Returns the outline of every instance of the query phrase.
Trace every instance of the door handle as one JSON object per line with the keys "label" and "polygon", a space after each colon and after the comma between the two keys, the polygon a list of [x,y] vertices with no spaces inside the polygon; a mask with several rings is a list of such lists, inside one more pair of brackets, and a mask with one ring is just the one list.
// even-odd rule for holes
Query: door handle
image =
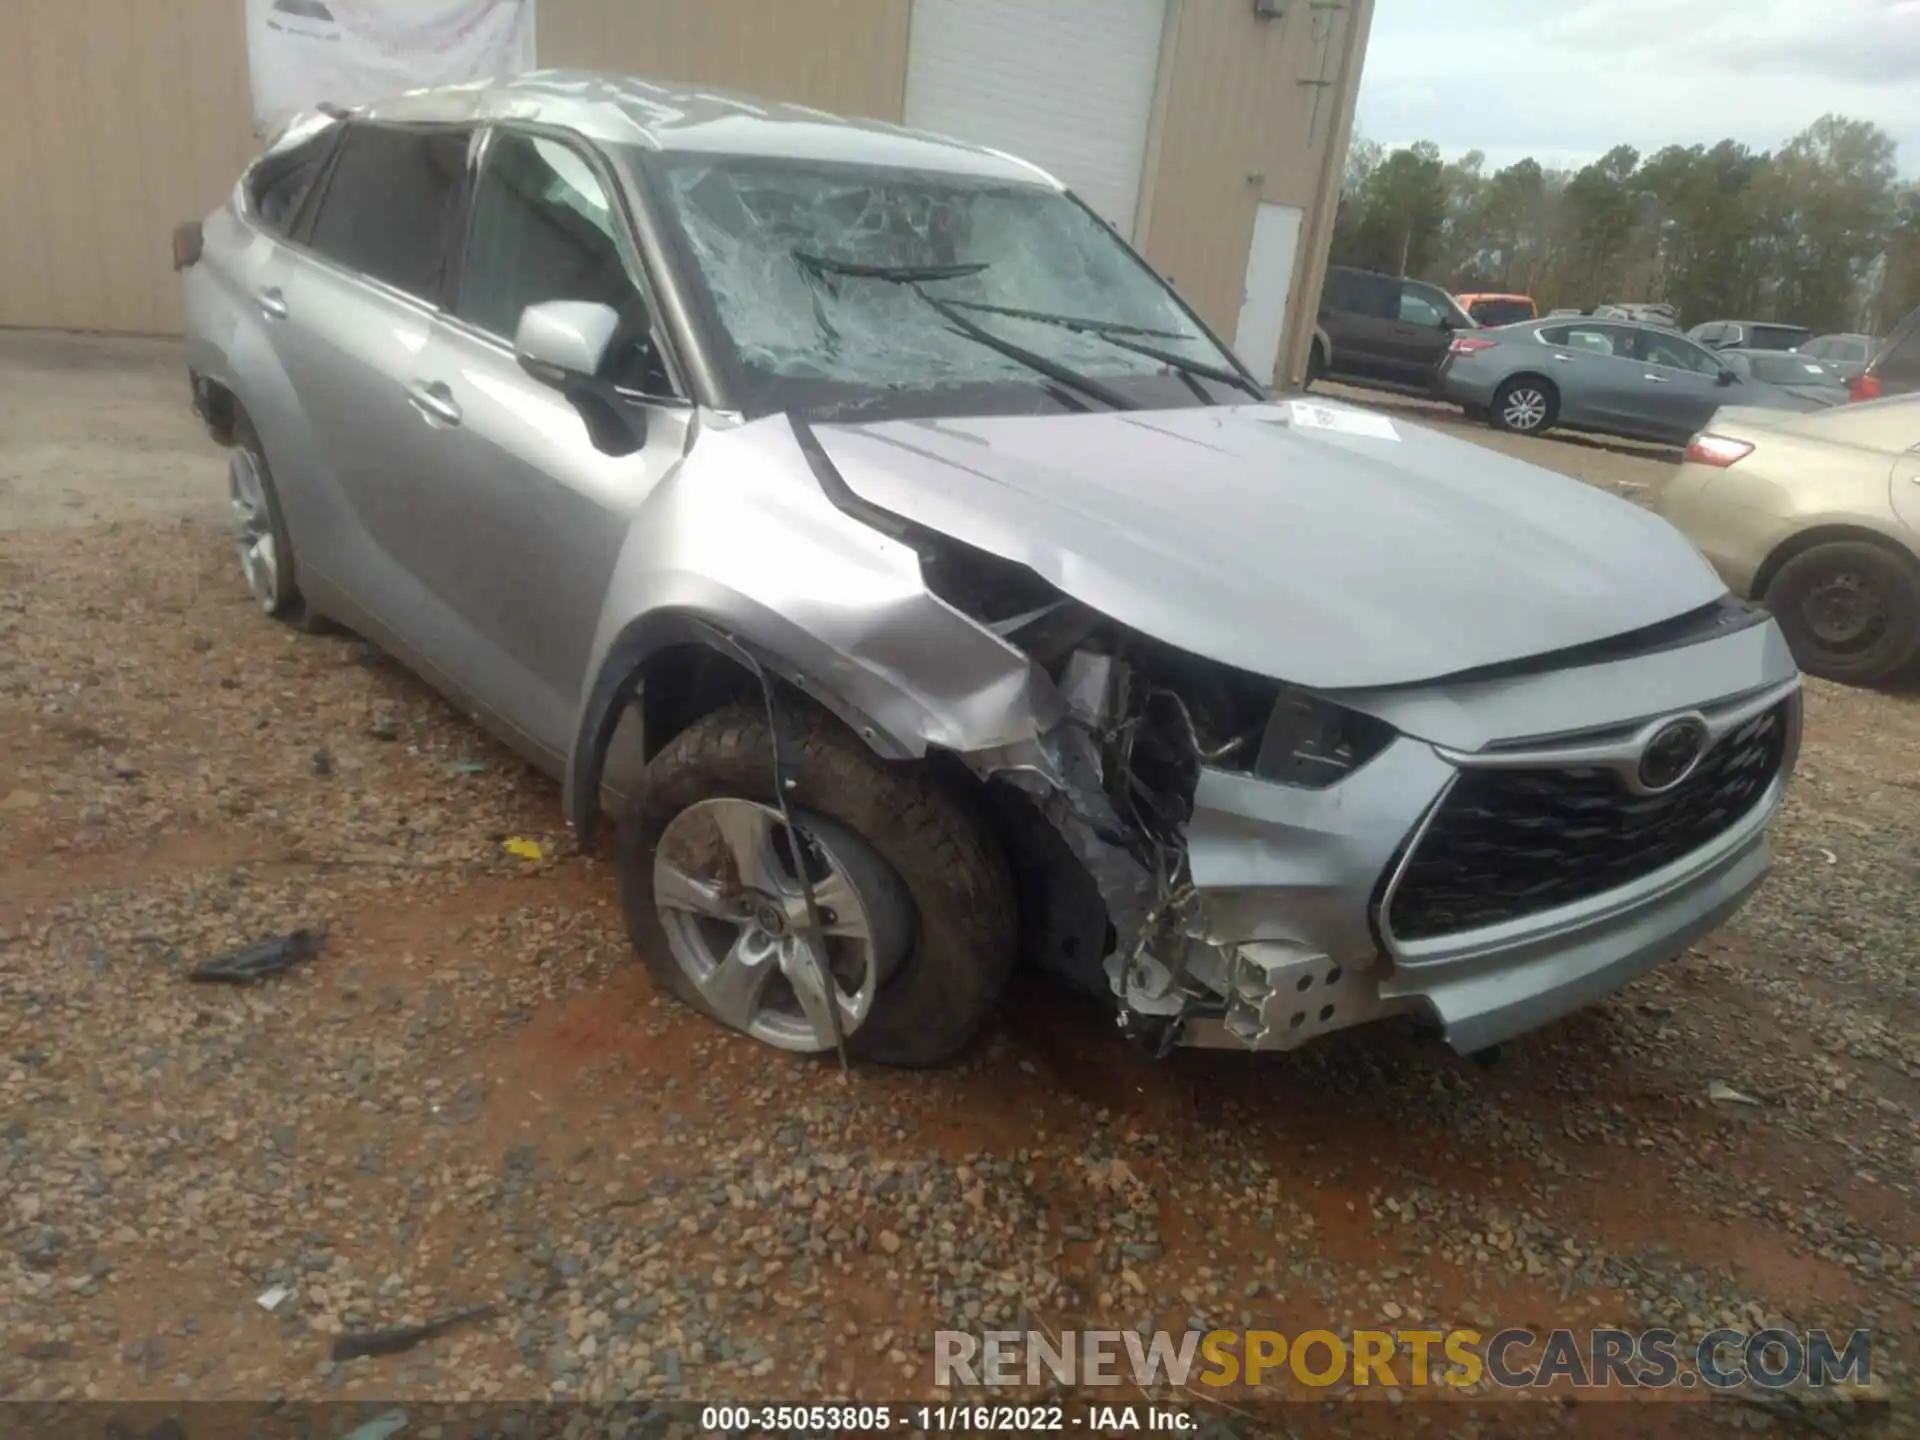
{"label": "door handle", "polygon": [[1648,373],[1643,375],[1643,379],[1649,382],[1657,384],[1665,384],[1670,382],[1666,378],[1654,374]]}
{"label": "door handle", "polygon": [[289,308],[279,287],[270,286],[263,289],[257,294],[257,301],[260,311],[268,320],[285,320],[289,314]]}
{"label": "door handle", "polygon": [[461,424],[462,411],[443,382],[416,381],[407,388],[407,399],[429,422],[452,427]]}
{"label": "door handle", "polygon": [[1556,353],[1551,353],[1551,358],[1558,363],[1576,363],[1576,357],[1571,355]]}

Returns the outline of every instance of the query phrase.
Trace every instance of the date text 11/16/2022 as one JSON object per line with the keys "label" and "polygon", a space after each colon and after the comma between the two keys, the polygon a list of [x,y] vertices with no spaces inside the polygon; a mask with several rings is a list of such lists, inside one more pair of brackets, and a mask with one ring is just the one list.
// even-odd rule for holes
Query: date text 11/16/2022
{"label": "date text 11/16/2022", "polygon": [[874,1434],[897,1429],[931,1433],[1080,1432],[1098,1434],[1140,1432],[1178,1434],[1199,1428],[1199,1417],[1174,1407],[1128,1404],[1108,1404],[1070,1407],[1056,1404],[1021,1405],[903,1404],[789,1405],[716,1405],[703,1407],[700,1418],[702,1432],[724,1434],[779,1432]]}

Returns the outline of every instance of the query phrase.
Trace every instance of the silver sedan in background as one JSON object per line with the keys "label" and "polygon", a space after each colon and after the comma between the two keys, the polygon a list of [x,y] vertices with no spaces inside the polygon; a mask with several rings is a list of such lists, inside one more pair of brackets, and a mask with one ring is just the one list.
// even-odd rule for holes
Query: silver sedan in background
{"label": "silver sedan in background", "polygon": [[1556,427],[1676,444],[1685,444],[1724,405],[1796,409],[1806,405],[1778,386],[1743,377],[1710,351],[1670,329],[1615,320],[1551,317],[1545,320],[1456,335],[1436,381],[1436,394],[1502,430],[1532,434]]}

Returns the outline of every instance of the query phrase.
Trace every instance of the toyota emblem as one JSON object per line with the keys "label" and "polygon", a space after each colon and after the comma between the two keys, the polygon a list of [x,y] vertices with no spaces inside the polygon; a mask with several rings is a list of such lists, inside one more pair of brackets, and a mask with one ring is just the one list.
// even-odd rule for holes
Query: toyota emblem
{"label": "toyota emblem", "polygon": [[1691,774],[1705,751],[1708,734],[1706,725],[1698,718],[1689,716],[1668,721],[1655,731],[1645,745],[1636,772],[1640,786],[1649,793],[1659,793],[1676,787]]}

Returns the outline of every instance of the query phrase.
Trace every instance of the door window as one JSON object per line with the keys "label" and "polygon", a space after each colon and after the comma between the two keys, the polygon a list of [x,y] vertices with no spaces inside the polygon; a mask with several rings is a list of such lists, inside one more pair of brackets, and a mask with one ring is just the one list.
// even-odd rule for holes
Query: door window
{"label": "door window", "polygon": [[1641,358],[1648,364],[1671,368],[1716,378],[1722,367],[1708,351],[1679,335],[1660,331],[1646,330],[1638,332],[1641,342]]}
{"label": "door window", "polygon": [[1337,312],[1382,319],[1392,319],[1398,314],[1398,286],[1391,278],[1360,271],[1333,271],[1329,284],[1330,297],[1329,308]]}
{"label": "door window", "polygon": [[561,299],[607,305],[622,317],[601,376],[619,385],[657,395],[673,393],[650,338],[648,310],[622,253],[613,203],[597,174],[577,150],[550,139],[505,130],[491,144],[476,193],[454,313],[471,324],[510,342],[527,307]]}
{"label": "door window", "polygon": [[384,282],[430,303],[438,300],[458,210],[456,201],[465,172],[469,136],[466,131],[355,124],[345,135],[308,241],[322,255],[352,270]]}
{"label": "door window", "polygon": [[1624,327],[1606,324],[1582,324],[1554,328],[1541,332],[1541,338],[1549,344],[1572,350],[1612,357],[1631,358],[1634,332]]}
{"label": "door window", "polygon": [[1435,329],[1439,328],[1447,313],[1436,297],[1431,296],[1412,286],[1403,286],[1399,294],[1397,317],[1403,323]]}

